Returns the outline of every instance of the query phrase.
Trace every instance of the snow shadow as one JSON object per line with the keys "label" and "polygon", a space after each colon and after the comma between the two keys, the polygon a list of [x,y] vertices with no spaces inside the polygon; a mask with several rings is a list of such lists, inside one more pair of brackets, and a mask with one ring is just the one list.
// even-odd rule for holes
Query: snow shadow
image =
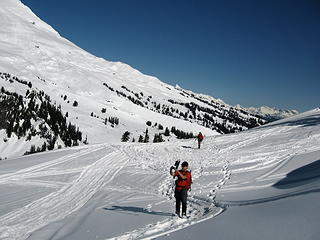
{"label": "snow shadow", "polygon": [[188,146],[184,146],[183,144],[182,148],[186,148],[191,149],[194,147]]}
{"label": "snow shadow", "polygon": [[275,187],[281,189],[287,189],[299,186],[310,183],[312,181],[314,181],[319,180],[319,184],[320,182],[320,160],[318,160],[314,162],[294,170],[287,174],[287,176],[274,184],[273,187]]}
{"label": "snow shadow", "polygon": [[104,210],[113,211],[129,213],[141,213],[153,215],[162,216],[172,216],[172,213],[159,212],[150,210],[145,208],[137,207],[119,206],[113,206],[110,208],[103,208]]}

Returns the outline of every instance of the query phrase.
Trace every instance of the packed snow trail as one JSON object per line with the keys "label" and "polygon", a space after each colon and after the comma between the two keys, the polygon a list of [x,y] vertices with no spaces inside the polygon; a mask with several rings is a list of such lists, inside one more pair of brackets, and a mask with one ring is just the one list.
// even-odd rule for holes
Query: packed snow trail
{"label": "packed snow trail", "polygon": [[197,184],[188,197],[188,211],[189,219],[178,219],[174,216],[154,224],[150,224],[146,227],[128,233],[114,238],[123,240],[128,239],[135,239],[152,238],[165,235],[171,232],[176,231],[219,215],[226,209],[221,204],[219,207],[215,205],[215,198],[218,190],[224,186],[231,176],[231,171],[229,167],[230,162],[225,156],[249,144],[253,143],[271,135],[273,131],[266,131],[262,134],[252,136],[240,135],[244,138],[237,138],[236,143],[232,144],[228,147],[220,148],[218,141],[209,141],[199,149],[195,146],[193,140],[178,142],[175,145],[171,143],[165,143],[157,145],[127,147],[124,151],[133,158],[136,164],[140,164],[145,168],[149,168],[162,173],[162,175],[166,176],[162,182],[160,182],[158,192],[164,197],[170,200],[174,208],[174,181],[168,170],[171,165],[177,160],[184,161],[188,161],[192,171],[193,183],[197,183],[199,179],[207,175],[208,167],[215,167],[215,171],[209,174],[218,176],[216,181],[201,185]]}
{"label": "packed snow trail", "polygon": [[[172,144],[165,144],[165,151],[169,152],[171,156],[165,157],[163,153],[154,154],[159,151],[162,152],[163,144],[159,150],[154,147],[147,147],[144,151],[135,149],[138,154],[135,158],[136,162],[142,159],[151,159],[150,155],[156,156],[160,156],[157,164],[153,161],[146,161],[150,167],[157,166],[167,175],[164,181],[160,183],[159,192],[165,197],[172,201],[172,206],[174,206],[174,182],[172,176],[169,175],[168,169],[170,165],[168,165],[168,159],[170,159],[172,165],[176,160],[187,161],[192,168],[192,173],[193,181],[195,182],[206,173],[206,168],[217,165],[222,167],[215,172],[219,177],[215,184],[211,187],[200,186],[194,191],[192,191],[188,199],[188,213],[191,218],[179,220],[175,217],[169,218],[155,224],[150,224],[145,228],[140,229],[115,238],[116,239],[134,239],[153,238],[165,235],[171,232],[176,231],[219,215],[226,209],[221,204],[219,207],[215,205],[215,199],[217,192],[227,181],[231,176],[231,171],[229,168],[229,160],[225,156],[221,161],[217,161],[218,156],[226,155],[242,147],[262,139],[271,135],[273,131],[266,131],[264,134],[252,136],[246,136],[235,144],[233,144],[228,147],[221,149],[217,146],[217,142],[213,144],[209,141],[201,150],[194,147],[193,140],[182,143],[177,143],[177,146],[172,146]],[[203,192],[207,192],[207,195],[200,197]],[[208,152],[212,154],[208,156]],[[135,156],[132,152],[131,156]],[[166,164],[161,161],[166,161]]]}
{"label": "packed snow trail", "polygon": [[[126,143],[111,145],[99,145],[87,146],[65,150],[65,156],[61,157],[62,151],[53,152],[48,160],[49,153],[37,154],[13,160],[14,164],[23,163],[27,167],[6,168],[10,162],[1,161],[0,186],[2,190],[0,212],[0,239],[50,239],[54,240],[71,239],[139,239],[160,237],[218,216],[217,221],[229,211],[228,206],[239,206],[265,203],[303,194],[319,191],[318,181],[309,180],[305,175],[305,165],[316,166],[314,161],[319,159],[320,147],[320,124],[308,125],[309,119],[318,113],[311,112],[301,116],[297,124],[277,123],[245,132],[212,138],[208,138],[200,150],[196,148],[194,140],[185,140],[152,144]],[[176,160],[188,161],[193,177],[192,191],[189,195],[188,210],[190,219],[180,219],[170,215],[174,212],[173,179],[169,174],[169,168]],[[42,194],[31,197],[24,193],[30,189],[35,192],[39,189],[45,190]],[[9,195],[13,185],[18,193]],[[291,186],[283,185],[283,179],[287,179]],[[318,179],[320,175],[315,171],[313,178]],[[26,164],[27,160],[38,164]],[[2,209],[10,205],[10,211]],[[100,222],[100,232],[96,234]],[[18,200],[26,198],[25,202]],[[116,226],[113,221],[122,226]],[[299,174],[297,179],[296,170]]]}
{"label": "packed snow trail", "polygon": [[[196,167],[193,167],[192,175],[193,181],[197,181],[198,178],[201,177],[203,169],[202,163],[205,158],[206,153],[197,149],[192,146],[192,141],[186,141],[183,143],[177,143],[177,145],[172,145],[172,143],[155,144],[147,146],[137,146],[124,148],[123,151],[132,156],[133,160],[136,164],[144,164],[144,168],[149,167],[157,171],[159,170],[164,177],[164,181],[160,181],[158,189],[158,195],[169,200],[174,207],[174,181],[173,177],[169,175],[169,168],[176,160],[189,161],[189,165],[195,164]],[[216,207],[213,200],[210,196],[206,199],[197,198],[196,195],[194,192],[189,193],[188,202],[188,219],[181,219],[173,215],[174,211],[172,208],[172,216],[158,222],[149,224],[145,227],[130,232],[112,239],[126,240],[133,239],[147,239],[162,236],[170,233],[201,222],[221,214],[224,210],[224,208]],[[217,186],[219,186],[227,180],[225,172],[227,171],[227,167],[225,164],[220,172],[224,173]],[[187,156],[191,156],[196,152],[200,159],[188,159]],[[164,156],[163,152],[164,152],[169,156]]]}
{"label": "packed snow trail", "polygon": [[[281,174],[277,173],[291,163],[293,157],[320,149],[318,132],[308,131],[301,135],[300,126],[292,126],[285,124],[281,124],[274,126],[268,126],[249,131],[242,133],[229,135],[209,140],[201,150],[192,149],[192,141],[183,143],[177,143],[180,147],[164,144],[166,145],[164,149],[147,148],[143,151],[137,151],[141,154],[135,160],[146,159],[144,163],[152,169],[160,168],[163,173],[169,175],[167,168],[177,160],[189,161],[189,165],[193,168],[193,176],[195,184],[199,183],[189,198],[189,207],[192,221],[171,220],[167,219],[156,224],[151,224],[144,228],[120,236],[115,239],[130,239],[151,238],[164,235],[181,228],[192,225],[191,223],[201,222],[201,218],[205,218],[200,209],[194,204],[196,200],[203,201],[200,208],[205,209],[205,203],[212,201],[218,206],[214,209],[224,208],[231,205],[238,206],[248,204],[253,204],[276,200],[294,196],[314,191],[318,191],[319,188],[312,186],[298,192],[292,190],[286,193],[272,193],[272,196],[264,198],[256,198],[255,200],[231,201],[226,201],[220,198],[238,188],[246,191],[248,183],[252,189],[262,189],[266,188],[265,181],[270,180],[274,181],[279,180],[285,176],[286,171]],[[168,176],[160,185],[159,192],[166,197],[173,200],[173,184],[172,177]],[[226,183],[235,174],[236,178],[223,189],[217,202],[215,202],[217,191],[223,187]],[[202,181],[208,176],[221,176],[215,181]],[[255,173],[250,175],[251,181],[247,181],[247,177],[242,178],[249,172]],[[215,214],[209,214],[207,217],[215,216]],[[221,170],[220,165],[222,168],[222,177],[219,173]],[[166,150],[171,153],[167,155]],[[170,159],[170,165],[167,159]]]}

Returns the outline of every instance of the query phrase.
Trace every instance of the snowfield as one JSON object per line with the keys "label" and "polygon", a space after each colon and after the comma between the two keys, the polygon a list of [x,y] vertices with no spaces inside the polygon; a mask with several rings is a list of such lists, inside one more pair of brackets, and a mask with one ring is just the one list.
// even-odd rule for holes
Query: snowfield
{"label": "snowfield", "polygon": [[[49,124],[48,119],[42,117],[36,118],[40,111],[35,111],[30,125],[21,131],[25,119],[12,121],[15,110],[21,115],[22,109],[27,109],[34,96],[42,92],[50,98],[50,104],[60,109],[68,124],[70,123],[78,128],[82,135],[74,145],[87,143],[92,144],[118,144],[126,131],[130,132],[130,142],[144,136],[148,127],[150,142],[154,139],[155,134],[163,133],[166,128],[170,129],[175,128],[184,132],[196,134],[200,131],[207,136],[218,135],[222,133],[237,132],[261,125],[267,121],[256,114],[262,114],[261,109],[252,110],[254,115],[239,106],[234,107],[210,96],[197,93],[167,84],[155,77],[146,75],[124,63],[118,62],[112,62],[92,55],[63,37],[49,25],[36,16],[32,11],[19,0],[0,0],[0,106],[12,92],[21,95],[23,104],[19,105],[19,111],[11,107],[0,107],[0,114],[0,149],[0,159],[16,157],[31,151],[31,147],[42,149],[44,143],[49,145],[50,137],[58,136],[58,140],[53,144],[55,149],[66,146],[70,146],[62,136],[64,131],[55,131],[57,124]],[[273,109],[268,108],[266,114],[271,115],[289,116],[296,113],[281,114]],[[3,124],[5,119],[9,120],[13,126],[14,132],[10,138],[7,130],[10,124]],[[46,122],[48,133],[39,135],[40,126]],[[40,106],[42,101],[37,96],[34,103]],[[118,118],[118,124],[112,123],[111,118]],[[56,118],[50,114],[50,118]]]}
{"label": "snowfield", "polygon": [[[260,239],[304,239],[319,240],[320,176],[320,108],[237,134],[219,135],[215,129],[207,128],[191,116],[184,103],[194,102],[203,109],[211,104],[221,116],[214,119],[221,124],[225,120],[221,117],[232,108],[221,100],[165,84],[155,77],[145,75],[123,63],[107,61],[93,56],[62,37],[50,26],[42,21],[18,0],[0,0],[0,73],[19,77],[20,81],[0,77],[0,88],[25,96],[28,90],[45,91],[56,105],[62,107],[64,114],[68,113],[68,122],[75,123],[88,138],[90,145],[62,149],[19,157],[34,145],[41,146],[44,140],[37,136],[30,141],[15,135],[8,139],[5,128],[0,131],[0,240],[46,240],[165,239],[217,239],[221,240],[238,239],[253,240]],[[174,180],[169,174],[169,168],[177,160],[188,161],[194,182],[188,200],[188,219],[181,219],[173,216],[175,200],[173,196]],[[177,140],[175,136],[166,137],[164,143],[143,143],[131,142],[132,138],[138,139],[139,135],[144,135],[147,121],[153,122],[149,130],[150,137],[159,132],[159,125],[170,128],[174,126],[183,131],[201,132],[206,135],[202,148],[198,150],[196,140]],[[132,133],[130,143],[120,143],[121,135],[129,129]],[[174,105],[173,117],[156,111],[160,104],[163,111]],[[104,122],[108,117],[120,118],[119,127]],[[240,111],[241,119],[249,121],[259,118]],[[127,99],[134,96],[144,102],[144,107]],[[231,117],[228,127],[240,127]],[[180,112],[186,114],[184,118],[176,118]],[[126,98],[115,90],[125,91]],[[203,115],[209,110],[197,111]],[[76,101],[78,106],[72,105]]]}
{"label": "snowfield", "polygon": [[[319,239],[320,177],[320,110],[316,109],[305,113],[241,133],[206,138],[201,149],[197,149],[196,142],[191,140],[150,144],[127,143],[111,144],[101,144],[64,149],[0,161],[0,239],[43,239],[57,240],[62,239],[74,240],[101,239],[223,239]],[[193,184],[188,205],[189,219],[180,219],[174,216],[173,180],[168,171],[175,160],[188,161],[193,177]]]}

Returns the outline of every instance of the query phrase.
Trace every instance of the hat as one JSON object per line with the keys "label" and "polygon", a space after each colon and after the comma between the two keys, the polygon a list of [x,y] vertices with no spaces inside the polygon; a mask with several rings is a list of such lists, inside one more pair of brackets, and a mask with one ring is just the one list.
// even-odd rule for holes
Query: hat
{"label": "hat", "polygon": [[188,162],[184,161],[181,165],[183,167],[188,167]]}

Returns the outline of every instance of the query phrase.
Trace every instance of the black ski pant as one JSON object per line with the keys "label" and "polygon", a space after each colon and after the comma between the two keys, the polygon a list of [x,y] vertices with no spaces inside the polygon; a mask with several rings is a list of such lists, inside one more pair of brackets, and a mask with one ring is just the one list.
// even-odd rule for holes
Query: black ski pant
{"label": "black ski pant", "polygon": [[177,190],[176,188],[175,192],[176,204],[176,213],[180,214],[180,208],[182,202],[182,215],[186,215],[187,205],[187,189]]}

